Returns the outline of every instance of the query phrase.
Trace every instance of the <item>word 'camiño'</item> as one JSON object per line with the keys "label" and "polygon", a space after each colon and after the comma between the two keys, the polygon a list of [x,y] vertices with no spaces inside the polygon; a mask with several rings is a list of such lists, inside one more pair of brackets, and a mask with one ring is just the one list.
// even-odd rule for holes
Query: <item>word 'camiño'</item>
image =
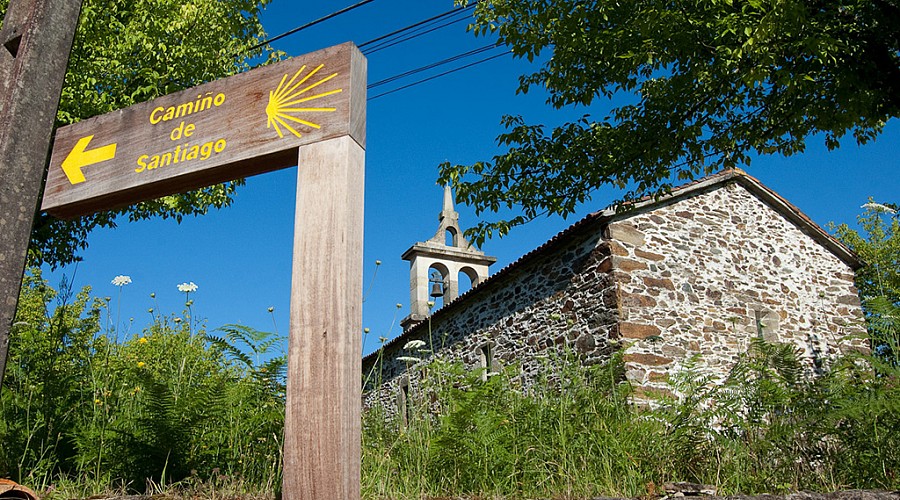
{"label": "word 'cami\u00f1o'", "polygon": [[214,106],[221,106],[225,101],[226,97],[224,93],[219,93],[213,96],[211,92],[207,92],[205,98],[202,94],[197,96],[197,100],[184,103],[177,106],[173,106],[166,108],[160,106],[153,109],[150,115],[149,120],[151,124],[155,125],[161,122],[168,121],[195,113],[210,109]]}

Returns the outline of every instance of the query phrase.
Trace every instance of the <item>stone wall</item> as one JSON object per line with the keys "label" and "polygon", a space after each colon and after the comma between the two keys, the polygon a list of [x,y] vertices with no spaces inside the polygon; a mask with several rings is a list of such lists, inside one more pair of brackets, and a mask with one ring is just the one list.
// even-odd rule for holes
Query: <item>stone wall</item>
{"label": "stone wall", "polygon": [[627,377],[641,399],[671,394],[669,378],[693,358],[699,370],[723,378],[753,337],[796,344],[812,373],[841,351],[866,348],[864,324],[850,266],[739,182],[731,181],[684,192],[679,197],[615,217],[592,215],[432,315],[431,323],[422,323],[384,347],[381,357],[376,353],[364,359],[363,372],[368,378],[366,405],[379,398],[390,411],[402,408],[403,392],[416,389],[418,370],[406,375],[408,364],[396,358],[403,356],[426,358],[431,354],[405,352],[402,345],[417,338],[446,358],[462,360],[470,369],[496,370],[511,363],[520,363],[525,384],[540,374],[542,356],[568,349],[579,354],[586,363],[606,360],[615,349],[623,349]]}
{"label": "stone wall", "polygon": [[608,225],[621,322],[618,329],[626,346],[624,355],[628,380],[646,392],[669,393],[667,378],[693,356],[702,370],[719,377],[724,376],[753,337],[761,336],[770,341],[795,343],[813,371],[840,351],[865,347],[863,321],[852,268],[740,184],[731,183],[644,211]]}
{"label": "stone wall", "polygon": [[[432,335],[429,340],[429,323],[420,323],[397,342],[385,346],[382,360],[372,354],[363,361],[363,375],[368,377],[370,390],[382,382],[379,394],[387,409],[396,408],[403,392],[401,385],[407,385],[415,390],[418,374],[415,369],[406,377],[407,363],[396,359],[402,356],[428,357],[427,353],[405,352],[402,346],[412,340],[421,340],[449,359],[462,360],[468,368],[496,370],[513,363],[519,363],[525,384],[536,377],[541,366],[539,356],[562,351],[566,345],[590,362],[606,359],[612,350],[610,335],[615,331],[616,319],[615,300],[616,290],[608,272],[611,265],[609,247],[601,238],[601,232],[595,224],[562,241],[554,242],[535,258],[526,257],[509,273],[500,273],[434,314],[430,326]],[[484,349],[485,345],[493,359],[491,366],[485,368]],[[366,404],[372,404],[377,392],[369,392]]]}

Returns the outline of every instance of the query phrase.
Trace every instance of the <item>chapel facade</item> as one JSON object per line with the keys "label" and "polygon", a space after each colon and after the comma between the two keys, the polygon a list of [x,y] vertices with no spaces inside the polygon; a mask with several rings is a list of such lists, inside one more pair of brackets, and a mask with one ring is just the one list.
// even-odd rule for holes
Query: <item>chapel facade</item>
{"label": "chapel facade", "polygon": [[[854,271],[862,265],[856,255],[774,191],[741,170],[727,170],[676,188],[660,199],[641,199],[624,211],[606,210],[592,213],[488,278],[487,266],[494,261],[458,238],[459,246],[447,245],[445,220],[453,221],[453,234],[461,235],[449,193],[445,191],[443,218],[436,238],[413,246],[403,257],[411,262],[411,315],[404,320],[404,333],[363,360],[363,377],[377,370],[380,378],[368,377],[367,403],[380,398],[387,408],[397,405],[421,373],[399,358],[411,355],[403,349],[410,340],[421,340],[438,354],[488,373],[516,363],[525,384],[539,376],[544,356],[566,350],[577,354],[584,364],[606,361],[615,351],[623,354],[627,379],[640,399],[672,394],[669,378],[690,363],[699,371],[723,378],[754,337],[796,345],[811,373],[839,353],[868,348],[862,311],[854,281]],[[429,270],[459,269],[469,265],[477,277],[471,290],[457,297],[451,284],[440,284],[448,293],[441,308],[430,313],[421,307],[429,282]],[[464,258],[485,266],[477,269]]]}

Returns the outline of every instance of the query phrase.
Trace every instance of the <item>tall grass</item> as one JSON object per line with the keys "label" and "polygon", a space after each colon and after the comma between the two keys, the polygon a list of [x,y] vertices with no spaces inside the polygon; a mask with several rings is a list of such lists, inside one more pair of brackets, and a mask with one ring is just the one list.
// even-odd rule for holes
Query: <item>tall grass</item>
{"label": "tall grass", "polygon": [[74,490],[90,495],[115,487],[139,491],[159,489],[181,481],[223,481],[237,476],[244,485],[272,490],[280,484],[282,431],[284,410],[284,358],[267,354],[265,363],[243,353],[273,348],[275,337],[238,325],[207,334],[202,324],[185,315],[155,316],[153,322],[143,331],[119,342],[116,331],[102,326],[111,306],[109,300],[92,300],[86,288],[73,296],[64,285],[58,294],[34,271],[26,277],[12,339],[6,379],[0,400],[0,474],[43,491],[74,483]]}
{"label": "tall grass", "polygon": [[[426,353],[427,361],[410,360],[409,372],[416,374],[408,395],[408,423],[392,407],[376,404],[363,414],[362,488],[365,498],[409,498],[473,496],[484,498],[576,498],[659,494],[666,482],[687,481],[714,485],[723,493],[757,493],[854,488],[900,489],[900,363],[894,358],[848,354],[811,378],[792,346],[754,341],[722,384],[690,368],[669,378],[679,398],[637,405],[618,356],[605,365],[584,366],[572,352],[546,357],[540,380],[525,386],[516,366],[489,375]],[[0,473],[51,496],[84,497],[112,489],[156,492],[176,486],[194,496],[270,495],[280,487],[284,400],[284,357],[271,355],[278,338],[240,325],[209,332],[187,315],[155,315],[148,328],[123,340],[107,326],[111,301],[91,299],[88,291],[54,290],[35,272],[25,280],[13,334],[5,386],[0,397]]]}
{"label": "tall grass", "polygon": [[416,368],[426,373],[418,391],[411,393],[412,419],[405,428],[389,409],[375,405],[364,417],[363,490],[367,498],[422,498],[429,496],[479,495],[489,498],[522,498],[616,496],[641,496],[660,493],[666,482],[686,481],[715,485],[720,492],[752,494],[804,490],[830,491],[847,488],[897,488],[900,484],[900,392],[897,365],[855,354],[836,361],[822,376],[810,379],[792,346],[755,341],[722,385],[692,369],[672,378],[680,399],[654,401],[652,407],[634,404],[618,358],[603,366],[582,366],[572,354],[547,361],[542,379],[527,389],[520,386],[515,367],[483,381],[481,374],[436,359]]}

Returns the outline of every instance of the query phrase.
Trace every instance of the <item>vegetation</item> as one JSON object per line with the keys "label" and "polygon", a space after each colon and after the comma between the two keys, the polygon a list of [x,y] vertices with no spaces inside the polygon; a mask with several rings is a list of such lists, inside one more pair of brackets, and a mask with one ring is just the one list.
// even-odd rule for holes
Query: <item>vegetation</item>
{"label": "vegetation", "polygon": [[210,334],[185,311],[183,315],[155,315],[151,326],[119,343],[118,333],[102,327],[111,324],[111,300],[91,299],[87,288],[73,295],[64,284],[60,292],[54,291],[34,269],[26,278],[20,298],[0,406],[0,475],[44,491],[55,489],[70,497],[87,495],[118,486],[143,491],[150,485],[168,485],[178,481],[207,481],[221,486],[233,477],[257,489],[272,490],[280,484],[281,441],[284,413],[284,356],[271,357],[276,337],[241,326],[228,326]]}
{"label": "vegetation", "polygon": [[[763,343],[755,342],[722,386],[692,368],[669,380],[683,396],[678,399],[643,400],[653,407],[634,405],[618,357],[606,365],[582,366],[576,357],[564,354],[547,360],[542,380],[523,388],[516,367],[488,376],[428,354],[423,345],[408,358],[412,372],[423,374],[409,389],[405,419],[389,404],[375,403],[364,416],[363,491],[366,498],[421,498],[427,495],[477,495],[498,498],[659,494],[667,481],[689,481],[715,485],[722,493],[900,487],[900,383],[900,363],[853,354],[834,361],[819,378],[807,378],[792,346]],[[209,334],[190,314],[190,300],[181,315],[154,315],[151,325],[123,340],[109,327],[116,304],[110,299],[91,299],[87,288],[73,295],[64,283],[57,293],[33,270],[23,288],[7,379],[0,398],[0,472],[51,497],[83,497],[112,490],[180,491],[185,495],[236,495],[268,497],[280,486],[284,399],[284,357],[271,357],[279,339],[243,326],[227,326]]]}
{"label": "vegetation", "polygon": [[496,139],[507,152],[471,165],[441,165],[440,182],[454,184],[458,200],[474,206],[479,213],[520,206],[522,214],[507,220],[480,223],[473,236],[476,242],[544,214],[569,215],[599,187],[611,185],[635,190],[628,196],[665,191],[673,181],[749,163],[753,155],[792,155],[804,151],[808,137],[821,137],[829,148],[836,148],[850,135],[858,144],[873,140],[900,110],[900,8],[895,1],[845,0],[829,2],[802,0],[707,0],[672,3],[658,0],[611,2],[591,0],[490,0],[476,3],[475,34],[494,33],[516,56],[542,62],[538,71],[521,77],[518,91],[544,90],[553,109],[589,107],[614,97],[612,110],[604,118],[588,116],[552,128],[526,122],[522,116],[505,116],[502,121],[507,130]]}
{"label": "vegetation", "polygon": [[482,381],[482,374],[439,361],[422,364],[423,381],[410,389],[408,426],[395,414],[385,427],[385,415],[394,413],[388,405],[376,406],[364,419],[363,492],[367,498],[415,498],[469,495],[492,498],[592,498],[596,496],[640,496],[663,494],[662,485],[672,480],[715,485],[721,493],[770,493],[802,490],[831,491],[846,488],[897,488],[900,438],[894,431],[900,423],[896,366],[877,362],[885,375],[876,377],[865,359],[852,355],[835,362],[821,378],[806,378],[793,346],[755,341],[722,386],[691,369],[671,379],[674,386],[684,394],[680,399],[651,400],[654,410],[629,405],[630,388],[622,380],[619,360],[603,366],[582,367],[575,357],[563,357],[547,364],[544,378],[528,389],[519,386],[516,367]]}
{"label": "vegetation", "polygon": [[[58,125],[68,124],[240,72],[248,68],[251,60],[262,56],[279,57],[267,47],[256,47],[266,37],[258,16],[269,0],[194,0],[187,2],[176,0],[84,0],[58,111]],[[78,251],[87,246],[87,235],[97,227],[113,227],[121,220],[135,221],[157,217],[181,220],[184,216],[205,214],[210,209],[230,205],[235,188],[243,181],[235,181],[68,221],[58,220],[46,214],[38,214],[28,256],[32,265],[64,265],[78,260]],[[0,20],[5,13],[10,0],[0,0]]]}
{"label": "vegetation", "polygon": [[900,218],[897,205],[876,203],[871,201],[862,207],[867,210],[857,219],[864,234],[860,234],[845,224],[838,226],[836,232],[839,239],[856,252],[866,265],[857,272],[855,282],[861,297],[866,318],[866,323],[876,352],[884,355],[888,358],[893,357],[900,338]]}

